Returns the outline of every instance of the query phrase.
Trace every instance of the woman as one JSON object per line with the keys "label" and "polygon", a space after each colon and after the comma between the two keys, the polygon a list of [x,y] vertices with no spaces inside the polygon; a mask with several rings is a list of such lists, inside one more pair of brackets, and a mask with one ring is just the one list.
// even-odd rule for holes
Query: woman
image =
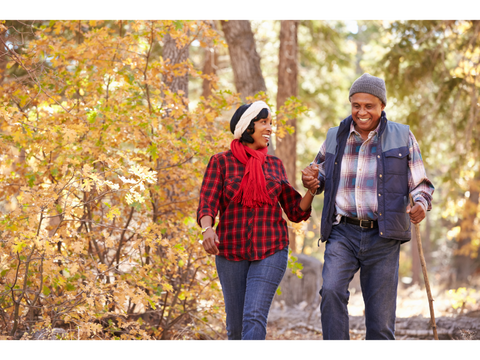
{"label": "woman", "polygon": [[[287,267],[288,251],[288,234],[287,223],[282,217],[281,205],[290,220],[296,222],[308,219],[311,211],[311,203],[317,186],[309,190],[303,198],[288,182],[283,164],[279,158],[267,155],[267,149],[272,131],[271,124],[271,113],[267,104],[262,101],[258,101],[251,104],[243,105],[237,109],[230,122],[230,128],[234,136],[230,150],[212,156],[207,167],[201,189],[199,205],[197,212],[197,221],[202,228],[204,250],[210,254],[216,255],[216,266],[224,296],[227,319],[227,332],[229,340],[265,339],[268,314],[275,293]],[[218,210],[220,213],[219,223],[215,231],[213,227]]]}

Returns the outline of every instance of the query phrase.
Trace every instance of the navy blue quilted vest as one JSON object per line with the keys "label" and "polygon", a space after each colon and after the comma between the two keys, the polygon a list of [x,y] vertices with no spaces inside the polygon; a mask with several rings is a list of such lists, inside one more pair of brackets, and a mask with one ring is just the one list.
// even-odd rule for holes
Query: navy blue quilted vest
{"label": "navy blue quilted vest", "polygon": [[[409,200],[408,178],[409,140],[409,126],[396,123],[387,120],[385,112],[382,112],[378,146],[377,165],[378,220],[380,236],[386,238],[399,240],[405,242],[411,240],[410,218],[406,212],[406,208]],[[325,170],[326,177],[324,195],[324,204],[321,222],[321,239],[324,243],[331,233],[332,225],[335,220],[335,200],[340,178],[341,163],[350,129],[350,124],[353,120],[351,115],[341,122],[338,127],[332,128],[327,132],[326,147]]]}

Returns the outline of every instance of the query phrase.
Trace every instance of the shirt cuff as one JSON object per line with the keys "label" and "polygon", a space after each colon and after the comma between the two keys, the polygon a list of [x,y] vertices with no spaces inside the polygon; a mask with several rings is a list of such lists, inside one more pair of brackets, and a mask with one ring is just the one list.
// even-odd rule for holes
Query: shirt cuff
{"label": "shirt cuff", "polygon": [[310,205],[309,209],[303,211],[299,204],[298,206],[298,210],[297,214],[298,218],[298,221],[293,221],[296,222],[305,221],[311,216],[311,212],[312,208]]}
{"label": "shirt cuff", "polygon": [[426,212],[428,208],[428,204],[426,200],[420,195],[418,195],[414,198],[414,202],[417,203],[417,202],[421,204],[424,208],[425,212]]}
{"label": "shirt cuff", "polygon": [[316,195],[317,195],[321,194],[324,190],[325,185],[325,181],[324,176],[319,173],[318,178],[319,182],[320,182],[319,186],[316,191]]}
{"label": "shirt cuff", "polygon": [[199,211],[198,210],[197,219],[197,223],[201,228],[202,226],[200,220],[205,216],[211,216],[212,218],[212,229],[215,225],[216,221],[216,217],[212,212],[207,209],[203,209]]}

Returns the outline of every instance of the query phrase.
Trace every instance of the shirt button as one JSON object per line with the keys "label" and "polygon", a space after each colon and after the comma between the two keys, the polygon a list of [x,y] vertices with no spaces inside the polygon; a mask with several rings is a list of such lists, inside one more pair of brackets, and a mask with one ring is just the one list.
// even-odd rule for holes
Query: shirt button
{"label": "shirt button", "polygon": [[400,154],[399,152],[399,156],[402,156],[401,152]]}
{"label": "shirt button", "polygon": [[380,174],[379,177],[382,178],[382,174]]}
{"label": "shirt button", "polygon": [[381,195],[382,194],[378,194],[379,198]]}
{"label": "shirt button", "polygon": [[335,166],[337,163],[338,162],[335,162]]}
{"label": "shirt button", "polygon": [[380,158],[380,155],[377,155],[378,158]]}
{"label": "shirt button", "polygon": [[381,235],[383,235],[383,232],[380,232]]}
{"label": "shirt button", "polygon": [[382,216],[382,213],[378,214],[381,216]]}

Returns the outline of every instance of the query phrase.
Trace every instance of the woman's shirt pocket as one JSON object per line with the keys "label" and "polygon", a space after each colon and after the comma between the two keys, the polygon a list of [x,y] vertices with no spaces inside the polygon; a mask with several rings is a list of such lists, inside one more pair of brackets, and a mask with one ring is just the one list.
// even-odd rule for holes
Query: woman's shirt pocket
{"label": "woman's shirt pocket", "polygon": [[235,195],[239,189],[241,184],[242,178],[241,176],[236,176],[226,179],[226,180],[224,184],[224,195],[226,199],[226,200],[230,201]]}
{"label": "woman's shirt pocket", "polygon": [[281,192],[282,188],[282,186],[280,180],[272,176],[266,174],[265,178],[266,182],[267,192],[270,197],[275,200],[277,200]]}

